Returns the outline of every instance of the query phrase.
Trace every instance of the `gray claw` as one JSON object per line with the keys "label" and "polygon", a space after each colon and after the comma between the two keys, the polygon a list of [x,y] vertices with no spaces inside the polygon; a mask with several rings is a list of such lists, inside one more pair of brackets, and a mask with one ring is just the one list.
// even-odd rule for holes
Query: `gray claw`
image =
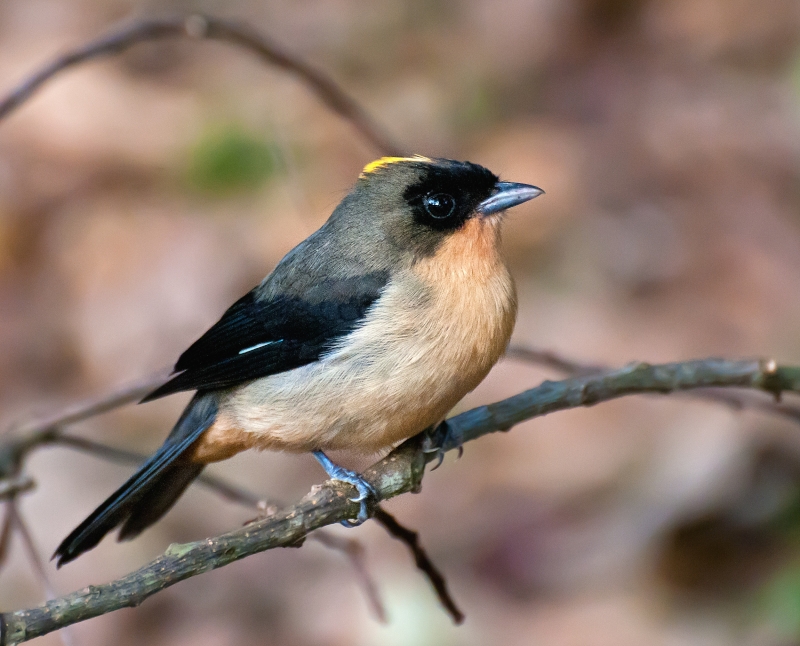
{"label": "gray claw", "polygon": [[431,471],[438,469],[442,464],[444,459],[444,452],[441,448],[436,451],[436,464],[431,469]]}
{"label": "gray claw", "polygon": [[350,470],[335,464],[321,451],[314,451],[313,455],[317,459],[331,479],[342,481],[350,484],[356,487],[359,497],[348,499],[352,502],[357,502],[361,503],[358,515],[354,521],[348,520],[341,521],[341,524],[347,527],[355,527],[366,521],[369,517],[369,501],[377,498],[377,494],[374,488],[360,475]]}
{"label": "gray claw", "polygon": [[450,448],[458,448],[458,459],[463,455],[463,447],[460,443],[456,444],[451,436],[452,430],[446,420],[438,426],[426,433],[424,440],[422,449],[424,453],[436,453],[436,463],[431,469],[431,471],[438,469],[441,465],[443,461],[445,452],[443,448],[447,445],[456,445]]}

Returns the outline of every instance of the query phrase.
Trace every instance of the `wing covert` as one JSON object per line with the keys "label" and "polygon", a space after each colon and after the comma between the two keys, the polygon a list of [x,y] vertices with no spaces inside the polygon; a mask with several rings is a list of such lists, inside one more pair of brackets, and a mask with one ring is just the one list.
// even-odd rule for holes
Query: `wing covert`
{"label": "wing covert", "polygon": [[368,309],[378,298],[388,279],[388,273],[377,272],[366,275],[336,280],[326,279],[304,296],[282,295],[267,299],[259,297],[259,287],[253,290],[233,304],[213,326],[181,355],[175,366],[176,375],[141,401],[148,401],[180,391],[221,389],[302,366],[317,360],[334,342],[354,329],[363,319]]}

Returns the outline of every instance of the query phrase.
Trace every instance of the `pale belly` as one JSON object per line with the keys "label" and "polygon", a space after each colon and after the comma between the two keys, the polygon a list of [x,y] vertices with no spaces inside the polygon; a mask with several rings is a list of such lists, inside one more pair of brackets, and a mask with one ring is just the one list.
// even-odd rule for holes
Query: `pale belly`
{"label": "pale belly", "polygon": [[241,389],[227,399],[221,408],[221,420],[228,418],[232,426],[245,431],[253,448],[295,451],[308,451],[316,449],[350,449],[373,452],[401,441],[442,420],[453,406],[483,379],[498,357],[493,355],[476,356],[474,350],[463,346],[454,354],[452,344],[417,342],[412,344],[407,340],[398,348],[392,348],[393,343],[385,344],[377,353],[340,356],[265,379]]}
{"label": "pale belly", "polygon": [[[516,312],[516,299],[512,279],[495,255],[488,256],[482,265],[473,258],[459,270],[457,262],[420,264],[402,280],[393,282],[367,317],[365,323],[322,360],[306,366],[251,382],[221,395],[217,419],[198,445],[195,457],[200,461],[220,460],[248,448],[305,452],[317,449],[348,449],[371,453],[399,442],[444,419],[450,409],[482,380],[505,350],[513,328]],[[441,267],[449,268],[445,277],[431,275]]]}

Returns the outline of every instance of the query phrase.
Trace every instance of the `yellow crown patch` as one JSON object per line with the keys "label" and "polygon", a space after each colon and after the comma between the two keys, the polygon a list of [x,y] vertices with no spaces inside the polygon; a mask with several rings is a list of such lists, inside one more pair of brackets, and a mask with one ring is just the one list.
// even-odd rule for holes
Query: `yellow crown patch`
{"label": "yellow crown patch", "polygon": [[432,162],[431,159],[421,155],[415,155],[408,157],[400,157],[386,156],[371,162],[364,167],[361,173],[360,177],[363,178],[367,175],[374,172],[379,169],[392,164],[402,162]]}

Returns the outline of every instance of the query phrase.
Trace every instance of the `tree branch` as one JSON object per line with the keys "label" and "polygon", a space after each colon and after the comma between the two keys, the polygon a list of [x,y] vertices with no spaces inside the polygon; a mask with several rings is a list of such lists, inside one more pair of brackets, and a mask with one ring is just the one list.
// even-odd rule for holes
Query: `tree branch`
{"label": "tree branch", "polygon": [[35,484],[33,480],[24,476],[0,480],[0,501],[13,501],[19,495],[27,492],[35,488]]}
{"label": "tree branch", "polygon": [[[433,438],[445,452],[489,433],[507,430],[525,420],[560,410],[592,405],[631,394],[666,393],[708,387],[739,387],[759,389],[778,396],[785,391],[800,392],[800,367],[779,367],[772,361],[735,361],[710,359],[657,365],[638,363],[621,369],[555,382],[547,381],[537,387],[504,400],[457,415],[425,437],[421,435],[407,441],[366,471],[363,476],[375,487],[380,501],[411,491],[419,491],[426,463],[435,459],[435,453],[426,452],[423,440]],[[125,607],[136,606],[150,596],[180,581],[265,550],[300,545],[311,531],[355,516],[359,505],[349,500],[354,494],[352,486],[329,481],[315,488],[296,505],[287,507],[266,518],[220,536],[182,545],[172,545],[164,554],[140,569],[110,583],[89,587],[31,609],[0,614],[0,646],[23,642],[71,624]]]}
{"label": "tree branch", "polygon": [[[785,418],[800,424],[800,405],[784,402],[779,398],[768,399],[761,393],[744,391],[736,392],[719,388],[710,387],[694,389],[682,394],[685,396],[723,404],[735,410],[749,409]],[[533,348],[513,343],[506,351],[505,357],[543,366],[569,376],[583,376],[609,370],[608,366],[578,362],[567,358],[553,351]]]}
{"label": "tree branch", "polygon": [[371,612],[379,622],[386,624],[388,620],[383,601],[376,585],[370,574],[364,558],[365,552],[363,545],[355,539],[342,537],[335,535],[331,532],[321,530],[313,533],[309,538],[316,540],[328,548],[342,552],[348,559],[366,596]]}
{"label": "tree branch", "polygon": [[[10,508],[10,503],[6,502],[4,506],[5,510],[2,523],[0,526],[0,568],[4,565],[8,556],[12,532],[12,518],[13,514]],[[2,629],[2,621],[0,618],[0,633]],[[2,643],[2,635],[0,635],[0,643]]]}
{"label": "tree branch", "polygon": [[[59,432],[41,443],[45,445],[59,445],[93,455],[114,463],[137,466],[141,465],[149,456],[132,451],[113,447],[84,438]],[[253,493],[215,476],[203,472],[195,481],[214,491],[227,500],[252,509],[259,509],[267,506],[269,502]]]}
{"label": "tree branch", "polygon": [[[371,610],[377,620],[383,623],[387,622],[386,612],[376,585],[367,569],[364,557],[364,547],[358,540],[351,538],[342,538],[324,530],[318,530],[310,537],[328,548],[341,553],[347,558],[354,571],[358,583],[364,592]],[[132,451],[120,449],[79,437],[59,432],[43,444],[58,445],[78,450],[112,462],[138,466],[149,457]],[[196,479],[197,483],[203,485],[228,501],[262,512],[270,507],[277,508],[277,503],[266,500],[254,493],[215,476],[203,473]],[[0,501],[6,497],[13,501],[13,497],[34,488],[34,482],[26,477],[4,482],[0,480]],[[0,550],[0,568],[2,565],[2,550]]]}
{"label": "tree branch", "polygon": [[[27,435],[13,437],[0,445],[0,463],[4,453],[15,456],[14,469],[19,470],[25,457],[35,448],[54,445],[71,448],[115,463],[138,466],[148,457],[136,452],[117,448],[85,438],[64,433],[60,425],[78,421],[123,405],[141,397],[143,387],[144,393],[163,382],[164,376],[154,376],[139,383],[114,392],[110,395],[72,406],[61,413],[25,425]],[[364,556],[364,547],[358,540],[351,538],[341,538],[323,530],[318,530],[310,537],[328,548],[342,553],[350,563],[359,585],[364,592],[371,611],[377,620],[383,623],[387,622],[386,612],[379,591],[367,568]],[[4,479],[0,471],[0,501],[9,501],[7,507],[8,511],[0,528],[0,570],[3,566],[12,530],[14,511],[12,505],[17,496],[33,489],[36,485],[32,479],[19,475]],[[270,507],[278,508],[277,503],[269,501],[245,489],[209,474],[203,473],[195,481],[231,502],[262,512]]]}
{"label": "tree branch", "polygon": [[397,521],[395,517],[379,506],[375,510],[374,519],[379,523],[395,538],[405,543],[413,555],[417,568],[424,573],[431,583],[438,598],[453,620],[457,624],[463,623],[465,616],[456,604],[449,591],[444,577],[435,566],[420,543],[418,532],[408,529]]}
{"label": "tree branch", "polygon": [[33,420],[24,424],[13,426],[11,430],[12,437],[0,444],[0,479],[12,477],[19,473],[25,456],[36,447],[46,444],[56,442],[62,426],[75,423],[109,411],[140,399],[162,383],[167,377],[167,370],[122,387],[108,395],[96,398],[91,398],[68,407],[59,413]]}
{"label": "tree branch", "polygon": [[346,93],[327,75],[284,50],[262,34],[245,25],[203,15],[195,14],[187,17],[142,20],[121,28],[59,57],[34,72],[0,101],[0,121],[26,101],[41,87],[59,73],[87,61],[118,54],[139,43],[173,37],[185,37],[226,42],[248,50],[255,54],[264,62],[297,76],[331,110],[347,121],[383,155],[403,155],[402,151],[355,100]]}
{"label": "tree branch", "polygon": [[579,376],[607,370],[607,367],[596,364],[579,363],[563,356],[554,351],[535,348],[518,344],[512,344],[506,350],[504,357],[544,366],[566,375]]}
{"label": "tree branch", "polygon": [[14,428],[15,432],[31,434],[46,433],[62,426],[76,423],[139,400],[164,382],[171,371],[164,369],[155,374],[126,385],[104,396],[89,398],[72,405],[55,414],[31,420]]}

